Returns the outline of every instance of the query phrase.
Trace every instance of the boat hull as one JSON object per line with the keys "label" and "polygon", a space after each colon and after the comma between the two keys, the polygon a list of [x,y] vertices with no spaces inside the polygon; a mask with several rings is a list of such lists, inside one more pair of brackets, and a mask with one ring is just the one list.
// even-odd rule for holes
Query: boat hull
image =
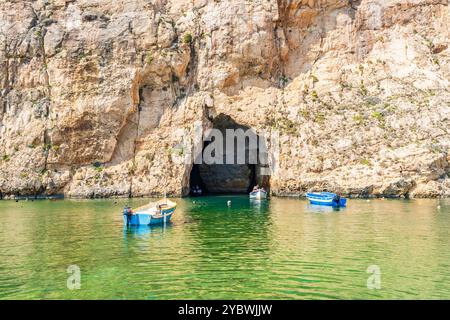
{"label": "boat hull", "polygon": [[260,191],[252,192],[251,192],[249,196],[251,200],[252,199],[259,200],[266,199],[267,197],[267,192],[266,192],[259,190]]}
{"label": "boat hull", "polygon": [[173,214],[174,210],[171,210],[173,211],[160,216],[162,217],[156,217],[156,219],[153,215],[144,213],[137,213],[130,216],[129,219],[126,215],[122,216],[124,217],[124,223],[131,226],[144,225],[158,225],[166,223],[169,223]]}
{"label": "boat hull", "polygon": [[338,204],[336,201],[330,200],[332,201],[328,200],[323,201],[312,199],[307,199],[309,200],[311,204],[318,205],[328,206],[339,207],[345,207],[346,205],[346,199],[341,199]]}

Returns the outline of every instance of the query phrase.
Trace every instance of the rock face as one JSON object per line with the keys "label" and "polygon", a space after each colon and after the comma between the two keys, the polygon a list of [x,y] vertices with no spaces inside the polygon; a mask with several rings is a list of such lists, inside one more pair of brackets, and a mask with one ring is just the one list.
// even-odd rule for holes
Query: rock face
{"label": "rock face", "polygon": [[133,0],[129,1],[85,0],[0,1],[0,194],[4,197],[18,195],[63,194],[69,197],[143,196],[160,194],[183,195],[188,193],[192,162],[186,161],[201,144],[196,134],[214,127],[214,119],[221,115],[229,116],[238,124],[279,137],[267,145],[272,164],[269,189],[273,195],[300,195],[309,190],[327,190],[355,196],[403,196],[426,197],[450,196],[450,92],[449,5],[447,0],[254,0]]}

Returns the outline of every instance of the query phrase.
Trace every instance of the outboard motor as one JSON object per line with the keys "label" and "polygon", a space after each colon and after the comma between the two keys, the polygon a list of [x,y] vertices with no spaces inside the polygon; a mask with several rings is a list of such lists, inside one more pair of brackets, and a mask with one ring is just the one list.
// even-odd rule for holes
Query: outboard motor
{"label": "outboard motor", "polygon": [[334,196],[333,201],[337,204],[335,205],[340,206],[340,202],[341,198],[339,195],[335,195],[337,196]]}
{"label": "outboard motor", "polygon": [[131,207],[127,206],[125,206],[123,211],[123,215],[126,216],[127,225],[129,225],[131,222],[131,217],[133,213]]}

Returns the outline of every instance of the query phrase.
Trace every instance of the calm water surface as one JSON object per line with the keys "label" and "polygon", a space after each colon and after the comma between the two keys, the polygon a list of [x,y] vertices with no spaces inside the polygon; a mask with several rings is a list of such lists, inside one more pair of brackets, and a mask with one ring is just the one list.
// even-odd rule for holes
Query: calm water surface
{"label": "calm water surface", "polygon": [[[193,199],[176,199],[179,205],[170,226],[124,229],[121,212],[123,205],[129,202],[134,206],[145,204],[146,199],[114,200],[0,201],[0,299],[291,299],[375,299],[386,298],[413,299],[450,298],[450,200],[350,200],[348,208],[337,211],[309,205],[305,200],[276,198],[261,202],[251,202],[246,196],[219,196]],[[68,265],[79,265],[81,272],[81,290],[69,290],[66,285]],[[381,271],[381,290],[367,290],[367,268],[371,265],[378,265]],[[232,199],[232,207],[228,208],[225,202]]]}

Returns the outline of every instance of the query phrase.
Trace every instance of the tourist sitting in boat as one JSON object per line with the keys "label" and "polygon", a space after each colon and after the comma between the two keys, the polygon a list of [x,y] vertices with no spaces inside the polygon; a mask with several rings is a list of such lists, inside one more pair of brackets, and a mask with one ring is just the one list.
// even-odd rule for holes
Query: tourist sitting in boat
{"label": "tourist sitting in boat", "polygon": [[259,190],[259,185],[255,185],[252,191],[253,192],[255,192]]}

